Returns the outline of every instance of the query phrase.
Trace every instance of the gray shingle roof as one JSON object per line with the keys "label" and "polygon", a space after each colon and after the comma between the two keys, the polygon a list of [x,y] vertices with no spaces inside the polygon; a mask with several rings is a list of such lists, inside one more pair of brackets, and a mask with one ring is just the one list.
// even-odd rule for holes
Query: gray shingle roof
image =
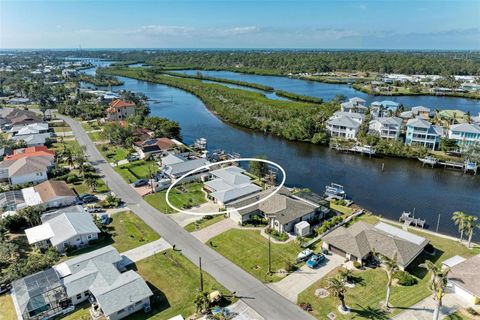
{"label": "gray shingle roof", "polygon": [[165,167],[165,171],[167,174],[177,176],[177,177],[187,173],[188,172],[201,167],[204,166],[209,163],[206,159],[195,159],[193,160],[189,160],[182,162],[172,164]]}
{"label": "gray shingle roof", "polygon": [[408,237],[400,238],[402,232],[399,228],[396,234],[387,232],[370,224],[360,221],[348,228],[340,227],[323,237],[323,241],[348,253],[352,254],[358,258],[362,258],[374,250],[378,253],[388,257],[391,259],[396,251],[399,266],[407,267],[418,254],[421,252],[428,242],[425,238],[420,244],[412,242]]}
{"label": "gray shingle roof", "polygon": [[95,224],[91,215],[90,214],[74,212],[67,212],[47,221],[55,236],[49,240],[53,246],[60,244],[74,237],[85,234],[100,233],[100,231]]}
{"label": "gray shingle roof", "polygon": [[461,123],[463,124],[460,124],[452,125],[450,129],[452,131],[456,131],[470,133],[480,133],[480,126],[475,124]]}
{"label": "gray shingle roof", "polygon": [[356,129],[360,127],[360,123],[347,116],[341,116],[339,117],[331,118],[326,122],[330,125],[340,126],[350,128]]}
{"label": "gray shingle roof", "polygon": [[478,269],[480,265],[480,255],[476,255],[452,267],[449,273],[448,277],[449,281],[453,282],[460,287],[464,289],[476,297],[480,297],[480,278]]}

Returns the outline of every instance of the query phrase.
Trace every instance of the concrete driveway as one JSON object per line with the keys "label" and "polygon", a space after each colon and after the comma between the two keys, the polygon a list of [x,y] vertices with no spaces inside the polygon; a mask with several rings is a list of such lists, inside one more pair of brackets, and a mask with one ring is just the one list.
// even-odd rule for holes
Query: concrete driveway
{"label": "concrete driveway", "polygon": [[271,288],[289,300],[295,303],[297,302],[297,298],[300,293],[319,280],[326,276],[329,272],[343,264],[345,258],[335,254],[325,256],[327,260],[316,269],[312,269],[305,265],[304,264],[301,268],[280,281],[275,283],[269,284]]}
{"label": "concrete driveway", "polygon": [[133,249],[126,251],[122,253],[122,260],[121,264],[125,266],[138,261],[144,259],[162,251],[172,248],[170,244],[162,238],[154,241]]}
{"label": "concrete driveway", "polygon": [[[431,296],[410,307],[403,312],[392,318],[395,320],[431,320],[433,315],[436,303]],[[468,305],[468,302],[464,300],[455,294],[449,293],[444,296],[443,301],[443,305],[440,311],[439,319],[443,319],[457,310]]]}
{"label": "concrete driveway", "polygon": [[238,226],[238,224],[232,220],[228,218],[227,218],[209,226],[202,229],[198,231],[192,232],[192,235],[196,237],[199,240],[205,243],[206,242],[210,239],[224,232],[234,228]]}

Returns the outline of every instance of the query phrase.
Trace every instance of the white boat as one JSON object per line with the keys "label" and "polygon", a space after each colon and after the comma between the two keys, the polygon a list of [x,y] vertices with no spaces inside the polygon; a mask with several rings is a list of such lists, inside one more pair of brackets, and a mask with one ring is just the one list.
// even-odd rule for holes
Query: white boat
{"label": "white boat", "polygon": [[331,197],[339,198],[344,199],[346,196],[343,186],[335,183],[331,183],[330,186],[326,186],[325,191],[325,195]]}
{"label": "white boat", "polygon": [[438,159],[432,156],[427,156],[423,158],[418,158],[419,162],[420,161],[424,164],[432,165],[432,166],[438,163]]}
{"label": "white boat", "polygon": [[300,261],[306,260],[308,258],[313,254],[313,252],[312,250],[307,248],[307,249],[304,250],[297,255],[297,260]]}

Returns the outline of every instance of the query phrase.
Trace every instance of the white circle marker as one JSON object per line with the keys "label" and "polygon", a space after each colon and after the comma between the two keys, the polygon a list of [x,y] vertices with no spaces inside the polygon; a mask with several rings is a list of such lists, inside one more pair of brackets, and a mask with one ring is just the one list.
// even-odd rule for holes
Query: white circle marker
{"label": "white circle marker", "polygon": [[256,158],[241,158],[235,159],[221,161],[208,164],[190,171],[185,174],[178,179],[174,181],[167,190],[165,197],[167,205],[175,211],[187,214],[203,216],[208,215],[217,215],[224,214],[229,212],[228,210],[213,212],[208,212],[204,213],[200,212],[193,212],[185,210],[180,209],[174,206],[169,200],[169,194],[172,189],[173,188],[180,183],[181,180],[195,173],[204,169],[209,169],[211,166],[224,164],[245,161],[253,161],[266,163],[274,166],[278,168],[282,173],[282,181],[276,189],[264,198],[257,201],[253,203],[239,208],[235,208],[237,211],[249,208],[257,205],[261,203],[271,197],[278,192],[285,183],[286,179],[286,173],[284,169],[278,164],[272,161]]}

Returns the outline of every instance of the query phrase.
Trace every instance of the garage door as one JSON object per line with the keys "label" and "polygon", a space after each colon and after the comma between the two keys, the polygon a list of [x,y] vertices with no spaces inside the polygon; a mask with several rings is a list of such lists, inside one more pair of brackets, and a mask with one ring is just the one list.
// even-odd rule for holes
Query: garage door
{"label": "garage door", "polygon": [[344,257],[346,256],[346,252],[342,250],[331,245],[328,247],[330,247],[330,251],[334,253]]}

